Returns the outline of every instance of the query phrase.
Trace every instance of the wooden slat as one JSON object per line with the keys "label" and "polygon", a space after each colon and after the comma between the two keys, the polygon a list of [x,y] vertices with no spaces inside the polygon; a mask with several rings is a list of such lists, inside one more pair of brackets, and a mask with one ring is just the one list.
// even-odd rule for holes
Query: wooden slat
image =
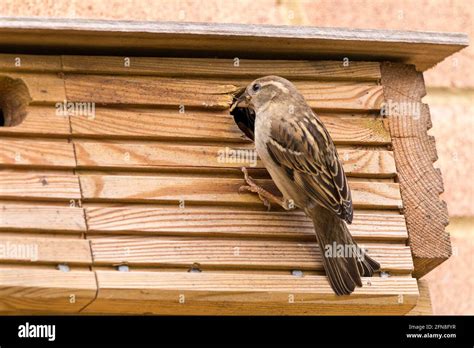
{"label": "wooden slat", "polygon": [[430,316],[434,314],[433,311],[431,298],[430,294],[428,281],[425,279],[418,279],[419,297],[418,301],[416,305],[407,315],[415,315],[419,316],[424,315],[428,315]]}
{"label": "wooden slat", "polygon": [[[194,107],[214,109],[226,109],[230,107],[232,100],[232,93],[247,85],[251,81],[233,81],[232,85],[227,81],[190,79],[160,78],[144,76],[116,76],[65,74],[65,81],[68,101],[92,102],[112,104],[174,106],[183,105],[187,107]],[[302,81],[294,83],[304,96],[310,106],[317,109],[356,110],[379,110],[383,100],[382,88],[375,83],[363,82],[309,82]]]}
{"label": "wooden slat", "polygon": [[[114,108],[106,108],[97,106],[95,119],[91,119],[84,117],[71,117],[71,125],[73,134],[78,135],[103,138],[108,137],[114,138],[119,137],[157,139],[221,141],[241,141],[245,138],[238,128],[228,111],[216,112],[207,112],[195,110],[188,110],[184,113],[179,113],[178,107],[174,110],[144,109],[136,109],[128,107]],[[380,117],[375,117],[362,114],[350,116],[342,114],[334,115],[319,114],[336,144],[356,144],[379,145],[390,144],[390,135],[384,124],[384,120]]]}
{"label": "wooden slat", "polygon": [[386,122],[382,117],[364,115],[360,116],[354,115],[348,116],[344,114],[337,114],[327,115],[318,113],[318,115],[328,130],[333,140],[337,144],[347,144],[378,145],[386,145],[392,143]]}
{"label": "wooden slat", "polygon": [[26,139],[12,139],[4,138],[0,140],[0,167],[31,167],[54,168],[75,168],[76,163],[72,144],[65,141],[41,141]]}
{"label": "wooden slat", "polygon": [[225,109],[229,107],[232,101],[232,93],[236,91],[237,87],[230,84],[220,83],[211,81],[131,76],[124,77],[120,76],[110,76],[66,74],[65,81],[68,101],[74,101],[116,104],[175,106],[184,105],[188,107],[195,107],[215,109]]}
{"label": "wooden slat", "polygon": [[58,270],[54,270],[27,268],[10,268],[6,266],[1,266],[0,272],[0,312],[12,312],[16,314],[25,312],[29,313],[40,312],[69,313],[77,313],[94,299],[97,291],[97,287],[94,273],[90,271],[73,270],[69,272],[63,272]]}
{"label": "wooden slat", "polygon": [[179,113],[179,109],[169,110],[133,108],[129,107],[108,108],[96,106],[96,117],[92,119],[71,118],[71,125],[73,134],[105,138],[103,137],[163,138],[184,139],[235,140],[242,141],[244,136],[235,123],[228,111],[218,112],[209,112],[193,110],[188,110],[184,113]]}
{"label": "wooden slat", "polygon": [[[18,54],[0,54],[0,75],[2,71],[25,72],[58,72],[62,70],[61,57],[59,56],[36,55]],[[369,67],[368,65],[364,70],[367,71]]]}
{"label": "wooden slat", "polygon": [[[188,202],[207,202],[215,204],[249,204],[258,205],[262,204],[257,195],[246,193],[238,194],[239,187],[245,184],[244,180],[229,178],[206,178],[170,176],[149,176],[105,175],[82,175],[80,179],[84,200],[109,201],[113,200],[133,202],[160,202],[169,201],[176,202],[182,199]],[[402,204],[398,184],[383,182],[357,182],[351,181],[350,185],[352,192],[354,207],[389,208],[400,208]],[[261,184],[268,187],[268,189],[275,191],[272,180],[256,180]]]}
{"label": "wooden slat", "polygon": [[1,213],[0,226],[0,231],[31,231],[54,232],[64,232],[77,233],[86,231],[86,227],[83,209],[75,207],[66,207],[40,206],[36,205],[32,206],[8,204],[0,204]]}
{"label": "wooden slat", "polygon": [[[304,242],[257,240],[197,238],[144,237],[123,236],[117,237],[91,239],[94,264],[99,265],[110,265],[123,263],[140,266],[185,267],[189,268],[195,263],[199,264],[203,269],[216,268],[306,270],[323,270],[321,250],[316,242]],[[401,245],[359,244],[369,251],[369,255],[375,258],[381,265],[381,270],[402,273],[410,273],[413,269],[413,264],[409,247]]]}
{"label": "wooden slat", "polygon": [[[174,169],[178,170],[189,169],[201,170],[209,168],[218,169],[224,169],[239,168],[243,166],[249,166],[253,168],[264,169],[263,164],[258,160],[252,146],[243,146],[231,147],[227,144],[218,146],[207,146],[153,143],[147,143],[137,144],[74,141],[77,158],[78,168],[133,169],[149,170],[166,169]],[[339,155],[343,163],[345,172],[349,176],[380,177],[392,177],[396,175],[396,170],[392,152],[384,150],[369,150],[354,148],[343,148],[338,150]],[[233,157],[232,151],[241,151],[243,157]]]}
{"label": "wooden slat", "polygon": [[275,315],[304,314],[308,315],[341,314],[405,314],[417,303],[418,295],[416,280],[409,277],[363,278],[364,286],[355,290],[351,296],[336,296],[330,286],[325,276],[308,275],[300,278],[289,275],[245,274],[231,272],[221,273],[204,272],[200,273],[174,272],[134,272],[96,271],[99,289],[97,298],[83,313],[106,313],[137,314],[141,313],[158,314],[208,314],[231,315],[246,314]]}
{"label": "wooden slat", "polygon": [[[305,98],[309,106],[317,111],[322,110],[380,110],[383,100],[383,92],[382,87],[374,83],[352,82],[294,82],[297,88]],[[248,84],[243,84],[240,86],[245,86]]]}
{"label": "wooden slat", "polygon": [[65,88],[64,82],[62,78],[56,74],[52,73],[20,73],[6,72],[4,73],[0,72],[0,75],[16,79],[21,79],[26,85],[32,100],[31,102],[37,104],[55,104],[66,100]]}
{"label": "wooden slat", "polygon": [[[88,233],[125,233],[155,235],[172,235],[193,236],[226,237],[288,238],[299,240],[314,240],[314,228],[312,222],[301,212],[284,212],[232,211],[181,209],[122,207],[86,207],[85,211],[89,228]],[[376,239],[383,240],[406,240],[407,234],[403,215],[392,213],[362,213],[355,211],[353,223],[348,227],[352,235],[358,240]]]}
{"label": "wooden slat", "polygon": [[239,59],[237,67],[234,59],[183,58],[149,57],[127,57],[130,64],[126,66],[125,57],[109,56],[62,56],[64,71],[69,72],[94,74],[148,75],[180,77],[199,77],[203,76],[210,77],[233,77],[256,78],[267,75],[276,75],[291,79],[332,80],[344,80],[375,81],[380,79],[380,64],[375,62],[352,62],[345,67],[341,61],[311,61],[279,60],[265,61],[259,60]]}
{"label": "wooden slat", "polygon": [[81,198],[78,178],[72,174],[45,174],[33,172],[24,173],[24,172],[13,173],[7,172],[0,172],[0,198],[7,199],[22,199],[27,200],[31,199],[38,200],[42,199],[47,200],[76,200]]}
{"label": "wooden slat", "polygon": [[[23,135],[41,136],[56,137],[60,136],[67,137],[70,133],[69,117],[60,116],[56,114],[56,109],[54,105],[42,106],[36,105],[34,106],[30,105],[27,109],[27,115],[21,124],[13,127],[0,127],[0,135],[8,134]],[[83,118],[79,117],[77,118],[81,119]]]}
{"label": "wooden slat", "polygon": [[0,234],[0,247],[4,250],[0,255],[0,262],[44,264],[56,264],[63,263],[75,265],[92,265],[91,251],[89,241],[85,240],[69,239],[65,238],[25,237],[5,237]]}

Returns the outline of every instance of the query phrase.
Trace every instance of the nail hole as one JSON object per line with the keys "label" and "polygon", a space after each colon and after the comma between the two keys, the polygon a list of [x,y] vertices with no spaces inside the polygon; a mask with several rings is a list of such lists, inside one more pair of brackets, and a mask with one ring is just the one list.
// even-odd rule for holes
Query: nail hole
{"label": "nail hole", "polygon": [[56,268],[61,271],[64,272],[68,272],[70,271],[70,267],[66,264],[58,264]]}
{"label": "nail hole", "polygon": [[300,278],[303,277],[303,271],[299,270],[292,270],[291,272],[293,276]]}
{"label": "nail hole", "polygon": [[202,271],[199,263],[194,263],[188,270],[189,273],[201,273]]}
{"label": "nail hole", "polygon": [[130,270],[128,265],[119,265],[115,268],[119,271],[122,272],[129,272],[129,270]]}

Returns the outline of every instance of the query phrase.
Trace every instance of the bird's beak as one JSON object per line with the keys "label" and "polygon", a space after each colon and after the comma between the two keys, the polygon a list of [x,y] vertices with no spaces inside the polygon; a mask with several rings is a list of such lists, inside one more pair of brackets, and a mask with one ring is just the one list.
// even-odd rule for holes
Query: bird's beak
{"label": "bird's beak", "polygon": [[238,107],[241,108],[245,108],[249,106],[249,104],[251,97],[247,94],[246,90],[243,90],[243,92],[238,93],[236,98],[230,109],[230,111],[232,111],[236,108]]}

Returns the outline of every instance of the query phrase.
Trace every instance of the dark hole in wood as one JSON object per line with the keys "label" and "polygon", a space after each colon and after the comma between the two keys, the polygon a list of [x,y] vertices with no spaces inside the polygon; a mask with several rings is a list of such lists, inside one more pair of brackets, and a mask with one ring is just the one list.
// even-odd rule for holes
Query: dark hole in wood
{"label": "dark hole in wood", "polygon": [[[239,128],[250,140],[254,141],[255,114],[252,109],[246,108],[237,108],[230,112],[233,117],[235,122]],[[239,96],[245,91],[243,89],[241,92],[235,95],[232,104],[234,104]]]}
{"label": "dark hole in wood", "polygon": [[0,75],[0,127],[11,127],[16,126],[22,123],[26,117],[27,113],[27,107],[31,100],[31,96],[25,83],[20,79],[15,79],[8,76],[4,76]]}

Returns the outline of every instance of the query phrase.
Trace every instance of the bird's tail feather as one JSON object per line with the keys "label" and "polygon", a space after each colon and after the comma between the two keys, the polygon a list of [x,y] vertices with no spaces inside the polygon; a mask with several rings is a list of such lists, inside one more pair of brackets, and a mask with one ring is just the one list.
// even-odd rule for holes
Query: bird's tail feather
{"label": "bird's tail feather", "polygon": [[380,269],[379,263],[367,255],[365,251],[359,247],[352,237],[344,221],[328,210],[322,207],[318,206],[311,209],[306,209],[306,214],[312,219],[314,226],[318,243],[321,249],[323,264],[331,286],[337,295],[351,294],[354,290],[356,285],[362,286],[361,276],[368,277],[372,276],[374,272]]}

